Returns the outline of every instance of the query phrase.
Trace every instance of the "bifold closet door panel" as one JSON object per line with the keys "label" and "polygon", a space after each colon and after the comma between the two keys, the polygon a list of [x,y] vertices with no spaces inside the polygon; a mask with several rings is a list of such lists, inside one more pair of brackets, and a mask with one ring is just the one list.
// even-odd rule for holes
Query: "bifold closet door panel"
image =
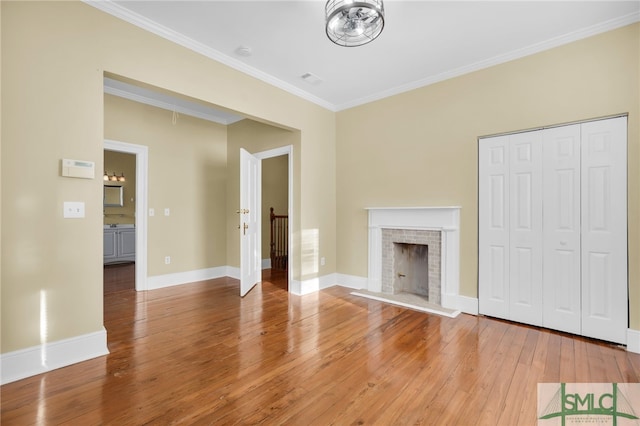
{"label": "bifold closet door panel", "polygon": [[581,260],[580,189],[580,124],[546,129],[543,133],[543,150],[544,154],[543,179],[543,219],[544,223],[543,242],[543,325],[549,328],[577,334],[581,332],[581,276],[580,264]]}
{"label": "bifold closet door panel", "polygon": [[508,208],[509,198],[509,153],[508,136],[500,136],[479,140],[479,195],[479,291],[479,313],[500,318],[509,319],[509,212]]}
{"label": "bifold closet door panel", "polygon": [[619,118],[583,123],[581,138],[582,152],[581,156],[582,192],[581,202],[582,214],[582,335],[626,344],[626,331],[628,322],[627,287],[627,165],[626,161],[627,139],[627,117]]}
{"label": "bifold closet door panel", "polygon": [[509,135],[479,139],[479,223],[479,313],[624,344],[628,328],[627,181],[627,117],[620,117]]}
{"label": "bifold closet door panel", "polygon": [[509,136],[509,262],[509,316],[511,320],[538,326],[542,325],[542,264],[543,260],[542,239],[542,131],[532,131]]}

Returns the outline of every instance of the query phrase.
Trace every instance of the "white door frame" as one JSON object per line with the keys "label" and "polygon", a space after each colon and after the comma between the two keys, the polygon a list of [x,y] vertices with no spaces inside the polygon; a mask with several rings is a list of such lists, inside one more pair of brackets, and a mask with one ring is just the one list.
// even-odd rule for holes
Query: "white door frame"
{"label": "white door frame", "polygon": [[136,194],[135,223],[136,232],[135,277],[135,287],[136,291],[140,291],[147,290],[147,215],[146,215],[148,203],[148,147],[146,146],[105,139],[103,146],[103,150],[113,151],[132,154],[136,155]]}
{"label": "white door frame", "polygon": [[[289,255],[287,272],[288,278],[288,291],[291,292],[292,274],[292,268],[294,253],[291,249],[292,245],[292,235],[291,228],[293,213],[293,145],[289,145],[253,154],[257,158],[261,161],[265,159],[286,155],[288,156],[288,217],[289,224],[287,240],[288,238]],[[262,176],[259,176],[260,191],[262,191]],[[257,220],[261,223],[261,214],[262,206],[260,206],[259,212],[260,215]]]}

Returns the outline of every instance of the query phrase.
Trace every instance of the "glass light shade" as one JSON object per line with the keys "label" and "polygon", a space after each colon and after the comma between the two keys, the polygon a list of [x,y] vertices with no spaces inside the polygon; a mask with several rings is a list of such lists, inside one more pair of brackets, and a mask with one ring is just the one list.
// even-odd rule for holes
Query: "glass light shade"
{"label": "glass light shade", "polygon": [[380,35],[384,26],[384,8],[382,0],[365,0],[361,1],[343,0],[328,0],[325,6],[326,26],[326,34],[331,41],[341,46],[350,47],[360,46],[370,42]]}

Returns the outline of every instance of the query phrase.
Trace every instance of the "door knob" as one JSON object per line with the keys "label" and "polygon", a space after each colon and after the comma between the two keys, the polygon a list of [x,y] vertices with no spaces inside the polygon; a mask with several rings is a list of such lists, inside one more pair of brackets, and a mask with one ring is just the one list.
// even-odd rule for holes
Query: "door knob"
{"label": "door knob", "polygon": [[248,214],[249,212],[249,210],[247,209],[240,209],[235,212],[238,214]]}
{"label": "door knob", "polygon": [[244,223],[243,228],[243,235],[246,235],[246,231],[248,228],[248,224],[246,223]]}

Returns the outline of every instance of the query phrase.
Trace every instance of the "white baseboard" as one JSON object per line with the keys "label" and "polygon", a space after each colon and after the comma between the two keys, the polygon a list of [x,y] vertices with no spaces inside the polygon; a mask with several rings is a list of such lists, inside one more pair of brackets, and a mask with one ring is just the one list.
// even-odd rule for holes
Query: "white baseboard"
{"label": "white baseboard", "polygon": [[337,284],[340,286],[353,289],[367,289],[368,283],[368,279],[364,277],[350,275],[344,274],[336,274],[337,278]]}
{"label": "white baseboard", "polygon": [[2,385],[73,364],[108,354],[106,328],[100,331],[44,344],[0,355],[0,368],[1,374],[0,381]]}
{"label": "white baseboard", "polygon": [[297,280],[291,279],[288,285],[289,293],[296,295],[301,295],[301,282]]}
{"label": "white baseboard", "polygon": [[230,267],[226,266],[203,269],[183,272],[163,275],[153,276],[148,277],[147,284],[147,289],[151,290],[200,281],[229,276],[229,272]]}
{"label": "white baseboard", "polygon": [[477,298],[459,295],[443,295],[442,306],[446,308],[458,310],[465,313],[477,316],[479,311],[479,302]]}
{"label": "white baseboard", "polygon": [[261,262],[262,268],[263,269],[271,269],[271,259],[269,258],[267,259],[262,259],[262,264]]}
{"label": "white baseboard", "polygon": [[640,354],[640,331],[632,329],[627,329],[627,351]]}
{"label": "white baseboard", "polygon": [[239,267],[226,266],[226,272],[225,276],[239,280],[241,278],[241,274],[240,269]]}
{"label": "white baseboard", "polygon": [[323,289],[331,287],[337,285],[336,276],[337,274],[333,273],[327,275],[306,280],[300,281],[295,280],[291,280],[289,287],[290,293],[297,295],[303,295],[313,293]]}

